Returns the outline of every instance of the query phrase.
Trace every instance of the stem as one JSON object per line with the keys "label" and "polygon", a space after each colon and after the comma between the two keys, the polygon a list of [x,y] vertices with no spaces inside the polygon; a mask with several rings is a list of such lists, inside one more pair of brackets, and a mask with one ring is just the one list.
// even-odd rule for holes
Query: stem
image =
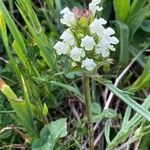
{"label": "stem", "polygon": [[85,96],[86,104],[87,114],[88,126],[89,136],[90,146],[90,150],[94,150],[94,139],[93,124],[92,113],[91,106],[91,102],[90,87],[89,83],[90,81],[90,77],[87,77],[85,74],[84,77],[84,88]]}

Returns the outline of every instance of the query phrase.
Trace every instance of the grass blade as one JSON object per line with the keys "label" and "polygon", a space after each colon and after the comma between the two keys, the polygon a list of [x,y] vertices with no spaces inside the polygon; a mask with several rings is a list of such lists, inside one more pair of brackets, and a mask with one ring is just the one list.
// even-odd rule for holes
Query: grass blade
{"label": "grass blade", "polygon": [[138,113],[142,116],[149,121],[150,121],[150,112],[148,111],[142,106],[136,102],[127,94],[123,91],[114,86],[115,85],[110,84],[106,84],[106,85],[111,92],[112,92],[117,96],[124,102]]}

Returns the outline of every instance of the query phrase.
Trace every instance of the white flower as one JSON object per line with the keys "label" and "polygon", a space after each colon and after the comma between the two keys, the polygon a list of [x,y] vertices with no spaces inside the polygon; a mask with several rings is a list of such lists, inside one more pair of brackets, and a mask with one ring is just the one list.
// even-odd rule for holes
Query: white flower
{"label": "white flower", "polygon": [[85,37],[81,39],[81,47],[85,47],[85,50],[89,51],[93,49],[96,44],[93,37],[91,37],[87,35]]}
{"label": "white flower", "polygon": [[70,48],[71,47],[67,44],[59,41],[54,45],[54,49],[55,48],[58,55],[67,54],[69,52]]}
{"label": "white flower", "polygon": [[104,25],[108,22],[102,18],[98,19],[94,19],[94,20],[90,25],[90,30],[92,33],[96,33],[98,36],[102,36],[101,35],[105,29],[102,25]]}
{"label": "white flower", "polygon": [[75,24],[76,20],[73,12],[72,13],[68,7],[65,8],[59,13],[63,14],[63,18],[61,19],[60,20],[61,23],[66,25],[70,27],[70,26]]}
{"label": "white flower", "polygon": [[85,57],[85,53],[83,49],[81,48],[79,48],[75,46],[70,52],[70,54],[71,58],[75,61],[79,61],[78,62],[80,61],[82,57]]}
{"label": "white flower", "polygon": [[101,54],[103,56],[101,57],[105,57],[104,58],[109,56],[110,52],[109,51],[109,47],[111,46],[109,42],[105,39],[102,39],[98,45],[96,47],[96,52],[97,54]]}
{"label": "white flower", "polygon": [[64,42],[70,45],[74,45],[75,43],[75,41],[73,35],[71,33],[70,29],[69,28],[65,31],[64,31],[60,37],[61,40],[62,38],[63,42]]}
{"label": "white flower", "polygon": [[112,44],[118,44],[119,42],[119,40],[114,36],[110,37],[108,37],[108,41]]}
{"label": "white flower", "polygon": [[92,12],[94,16],[96,12],[96,11],[100,11],[104,8],[98,6],[101,2],[101,0],[91,0],[93,1],[89,4],[89,8]]}
{"label": "white flower", "polygon": [[114,36],[110,36],[115,34],[115,32],[112,28],[108,27],[108,28],[104,30],[100,37],[102,38],[106,38],[109,42],[109,43],[114,44],[118,44],[119,42],[119,40]]}
{"label": "white flower", "polygon": [[113,37],[108,37],[110,38],[105,38],[101,39],[101,40],[96,46],[96,52],[97,54],[101,54],[103,56],[101,57],[105,57],[104,58],[109,56],[110,54],[109,50],[114,51],[116,50],[114,46],[110,44],[113,44],[119,42],[117,38]]}
{"label": "white flower", "polygon": [[96,64],[93,59],[86,58],[86,59],[82,61],[82,66],[80,67],[85,68],[87,69],[85,70],[92,71],[96,66]]}
{"label": "white flower", "polygon": [[109,27],[105,29],[104,32],[105,34],[110,36],[115,34],[115,31],[111,28]]}

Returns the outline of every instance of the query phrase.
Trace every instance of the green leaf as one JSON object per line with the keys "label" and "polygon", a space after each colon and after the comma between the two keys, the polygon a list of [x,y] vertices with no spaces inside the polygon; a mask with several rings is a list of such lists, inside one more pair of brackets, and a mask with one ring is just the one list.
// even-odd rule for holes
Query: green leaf
{"label": "green leaf", "polygon": [[33,123],[32,117],[34,114],[34,117],[38,115],[38,112],[33,104],[26,100],[24,100],[18,99],[18,98],[11,88],[1,79],[0,80],[0,91],[6,96],[9,101],[11,105],[15,111],[20,120],[20,124],[22,124],[25,128],[31,137],[31,138],[35,138],[37,136],[35,130]]}
{"label": "green leaf", "polygon": [[143,53],[149,46],[149,44],[148,44],[143,48],[142,52],[141,50],[139,54],[139,50],[137,49],[139,48],[137,48],[132,45],[130,45],[130,49],[129,47],[131,53],[133,56],[135,58],[140,54],[141,55],[137,58],[137,62],[144,68],[146,64],[146,59],[144,54]]}
{"label": "green leaf", "polygon": [[142,24],[141,23],[141,28],[146,32],[150,33],[150,20],[144,20]]}
{"label": "green leaf", "polygon": [[5,6],[3,2],[1,0],[0,2],[0,9],[3,14],[4,18],[11,33],[15,41],[15,49],[14,49],[19,58],[27,70],[29,70],[29,72],[34,72],[35,74],[34,66],[30,64],[32,63],[27,59],[27,51],[24,41],[23,37],[19,31],[19,30],[12,19],[8,12],[8,11]]}
{"label": "green leaf", "polygon": [[106,84],[106,85],[111,92],[112,92],[117,96],[124,102],[134,110],[142,116],[149,121],[150,121],[150,112],[148,111],[142,106],[135,101],[127,94],[123,91],[114,86],[115,85],[110,84]]}
{"label": "green leaf", "polygon": [[107,143],[110,143],[110,120],[107,120],[105,124],[104,131],[105,138]]}
{"label": "green leaf", "polygon": [[9,58],[10,64],[12,67],[18,78],[19,79],[21,79],[21,73],[15,60],[14,59],[12,54],[11,51],[9,44],[8,40],[9,41],[7,34],[7,30],[5,21],[3,13],[0,11],[0,28],[1,34],[3,41],[4,45],[6,49],[7,54]]}
{"label": "green leaf", "polygon": [[119,35],[120,39],[119,38],[120,44],[119,42],[120,46],[120,51],[119,58],[119,62],[123,64],[127,64],[129,60],[129,29],[127,24],[119,22],[120,21],[115,21],[117,27],[119,31],[120,37]]}
{"label": "green leaf", "polygon": [[101,108],[99,104],[97,103],[92,103],[92,113],[96,115],[96,114],[100,114],[101,112]]}
{"label": "green leaf", "polygon": [[93,115],[93,123],[95,123],[102,120],[104,117],[103,113],[101,113],[99,114]]}
{"label": "green leaf", "polygon": [[54,150],[55,145],[58,141],[61,138],[65,137],[67,134],[67,125],[66,118],[62,118],[52,122],[44,127],[41,131],[40,134],[40,138],[35,140],[32,145],[32,150]]}
{"label": "green leaf", "polygon": [[148,0],[134,0],[131,5],[129,12],[129,15],[128,16],[130,17],[144,7],[147,1]]}
{"label": "green leaf", "polygon": [[115,110],[108,108],[108,109],[103,111],[103,113],[104,117],[109,118],[115,118],[117,116],[117,112]]}
{"label": "green leaf", "polygon": [[126,23],[128,24],[130,31],[130,39],[132,39],[135,33],[140,26],[142,22],[148,13],[149,11],[150,10],[146,7],[142,9],[137,12],[132,16],[128,19]]}
{"label": "green leaf", "polygon": [[149,58],[143,72],[141,75],[133,84],[129,89],[129,91],[135,92],[144,89],[142,88],[150,87],[150,56]]}
{"label": "green leaf", "polygon": [[130,0],[114,0],[113,3],[114,1],[114,6],[117,20],[122,21],[120,22],[125,22],[126,18],[127,17],[130,6]]}
{"label": "green leaf", "polygon": [[72,92],[76,94],[76,96],[78,96],[83,103],[85,102],[84,99],[84,97],[77,88],[71,86],[58,82],[54,81],[50,81],[51,84],[65,89]]}
{"label": "green leaf", "polygon": [[125,113],[122,124],[122,128],[125,129],[126,128],[129,121],[129,118],[131,114],[131,108],[128,106]]}
{"label": "green leaf", "polygon": [[[52,51],[52,46],[48,40],[46,35],[43,30],[39,21],[33,9],[32,10],[31,1],[29,0],[21,0],[23,1],[17,0],[17,6],[27,26],[29,31],[30,32],[38,47],[41,55],[47,64],[52,70],[54,72],[58,72],[58,67],[56,63],[56,57],[54,53],[54,51]],[[28,18],[29,16],[29,20]]]}

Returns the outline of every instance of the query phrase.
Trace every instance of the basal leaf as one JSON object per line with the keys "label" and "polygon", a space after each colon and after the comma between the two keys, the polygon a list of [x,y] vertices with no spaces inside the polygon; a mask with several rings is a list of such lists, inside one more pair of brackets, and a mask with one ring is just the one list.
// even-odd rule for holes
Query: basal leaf
{"label": "basal leaf", "polygon": [[65,137],[67,134],[67,125],[66,118],[62,118],[52,122],[44,127],[41,131],[40,134],[40,138],[35,140],[32,145],[32,150],[54,150],[54,147],[58,140],[61,138]]}

